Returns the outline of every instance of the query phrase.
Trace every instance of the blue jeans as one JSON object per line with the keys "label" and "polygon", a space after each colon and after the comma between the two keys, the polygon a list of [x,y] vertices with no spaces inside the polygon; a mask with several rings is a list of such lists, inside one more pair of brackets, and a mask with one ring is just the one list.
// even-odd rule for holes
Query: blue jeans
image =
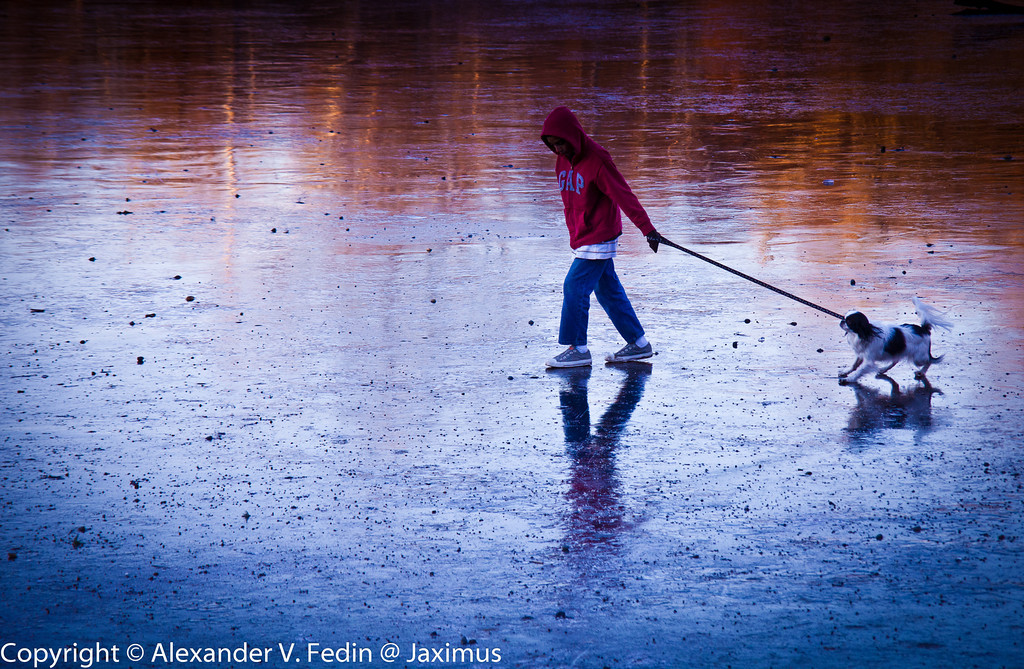
{"label": "blue jeans", "polygon": [[614,270],[613,259],[588,260],[576,258],[573,262],[565,278],[563,286],[563,300],[558,342],[562,345],[586,345],[590,303],[590,296],[593,292],[620,335],[630,344],[644,335],[644,331],[626,294]]}

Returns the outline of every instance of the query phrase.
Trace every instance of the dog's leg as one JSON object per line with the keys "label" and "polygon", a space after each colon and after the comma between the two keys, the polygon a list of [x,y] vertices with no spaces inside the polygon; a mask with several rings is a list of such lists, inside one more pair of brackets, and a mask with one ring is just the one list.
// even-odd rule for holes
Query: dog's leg
{"label": "dog's leg", "polygon": [[865,359],[864,363],[852,374],[845,380],[849,382],[854,382],[870,372],[877,370],[877,366],[874,361]]}
{"label": "dog's leg", "polygon": [[858,356],[850,369],[839,374],[839,379],[845,379],[862,365],[864,361],[864,358]]}
{"label": "dog's leg", "polygon": [[886,376],[887,372],[893,368],[899,361],[898,359],[891,364],[884,368],[879,370],[876,374],[876,378],[881,378]]}
{"label": "dog's leg", "polygon": [[915,379],[919,380],[923,380],[927,381],[926,377],[926,373],[931,364],[931,359],[920,366],[920,367],[915,373]]}

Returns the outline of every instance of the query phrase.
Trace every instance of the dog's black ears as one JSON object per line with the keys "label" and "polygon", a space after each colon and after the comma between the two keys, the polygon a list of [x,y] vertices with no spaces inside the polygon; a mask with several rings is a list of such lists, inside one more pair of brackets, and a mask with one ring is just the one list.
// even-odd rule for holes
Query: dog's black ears
{"label": "dog's black ears", "polygon": [[842,322],[853,332],[863,339],[868,339],[875,335],[875,330],[866,317],[861,312],[853,311],[847,314]]}

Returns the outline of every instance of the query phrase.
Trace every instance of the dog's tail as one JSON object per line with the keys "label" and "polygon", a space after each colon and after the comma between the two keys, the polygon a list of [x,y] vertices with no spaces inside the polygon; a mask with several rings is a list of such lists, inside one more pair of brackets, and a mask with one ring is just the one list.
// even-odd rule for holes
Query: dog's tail
{"label": "dog's tail", "polygon": [[917,313],[921,320],[921,325],[929,331],[933,325],[944,328],[948,330],[952,329],[953,324],[946,315],[927,305],[923,301],[916,297],[912,298]]}

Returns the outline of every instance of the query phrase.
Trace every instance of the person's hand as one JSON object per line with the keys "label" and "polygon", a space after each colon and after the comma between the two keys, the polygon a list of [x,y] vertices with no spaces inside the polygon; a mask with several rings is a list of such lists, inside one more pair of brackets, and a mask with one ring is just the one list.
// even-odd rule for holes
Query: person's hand
{"label": "person's hand", "polygon": [[646,239],[651,249],[656,253],[657,253],[661,239],[661,237],[656,230],[646,236]]}

